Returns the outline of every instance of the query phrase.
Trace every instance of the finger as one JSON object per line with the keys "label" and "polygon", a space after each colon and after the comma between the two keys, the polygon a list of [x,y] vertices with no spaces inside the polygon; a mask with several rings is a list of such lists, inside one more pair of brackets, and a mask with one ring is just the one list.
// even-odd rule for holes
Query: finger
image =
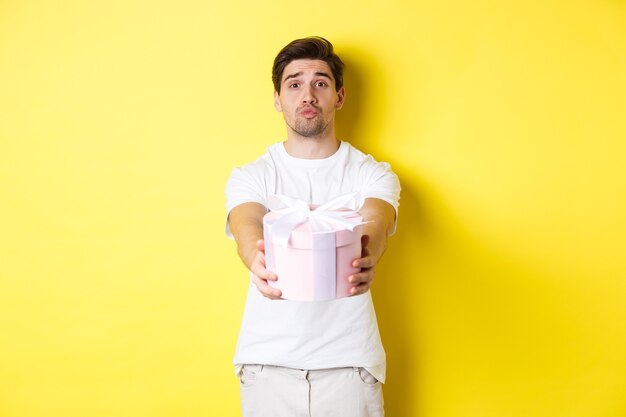
{"label": "finger", "polygon": [[369,245],[370,240],[370,236],[368,235],[362,235],[361,238],[361,245],[364,249],[365,248]]}
{"label": "finger", "polygon": [[369,283],[365,283],[351,288],[350,291],[350,296],[354,296],[363,294],[367,292],[370,288],[371,286],[371,282]]}
{"label": "finger", "polygon": [[373,257],[370,256],[369,251],[362,258],[356,259],[352,262],[352,266],[355,268],[370,268],[376,265],[375,264]]}
{"label": "finger", "polygon": [[256,245],[258,250],[263,253],[265,252],[265,248],[264,241],[263,239],[259,239],[258,241],[257,239]]}
{"label": "finger", "polygon": [[362,253],[361,256],[364,257],[370,255],[370,252],[368,247],[370,240],[370,239],[369,235],[363,235],[361,238]]}
{"label": "finger", "polygon": [[348,280],[351,285],[356,286],[360,285],[364,283],[369,283],[373,280],[374,276],[374,270],[372,269],[368,269],[359,273],[353,274],[349,276]]}
{"label": "finger", "polygon": [[279,290],[268,287],[260,288],[262,287],[257,287],[263,296],[273,300],[277,300],[281,298],[282,294]]}
{"label": "finger", "polygon": [[278,299],[282,296],[282,292],[278,289],[271,287],[266,281],[255,275],[253,275],[253,282],[256,286],[260,293],[266,297],[273,299]]}
{"label": "finger", "polygon": [[277,281],[278,278],[276,274],[271,271],[267,270],[264,266],[260,261],[254,261],[256,262],[252,265],[251,270],[256,276],[264,280]]}
{"label": "finger", "polygon": [[[265,256],[262,252],[258,252],[253,263],[250,268],[251,271],[262,279],[275,281],[277,278],[276,274],[266,268],[266,261]],[[258,241],[262,243],[262,240]]]}

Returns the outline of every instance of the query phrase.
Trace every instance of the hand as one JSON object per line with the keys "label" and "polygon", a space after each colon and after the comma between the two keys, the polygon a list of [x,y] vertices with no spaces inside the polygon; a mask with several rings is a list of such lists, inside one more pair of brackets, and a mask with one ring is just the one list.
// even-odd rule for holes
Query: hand
{"label": "hand", "polygon": [[370,239],[368,235],[363,235],[361,239],[362,249],[362,257],[353,261],[351,265],[355,268],[361,268],[361,271],[352,275],[348,278],[351,285],[350,296],[363,294],[369,290],[374,277],[374,267],[376,263],[367,246],[368,246]]}
{"label": "hand", "polygon": [[264,296],[271,299],[280,299],[282,292],[268,285],[268,280],[275,281],[279,278],[274,273],[267,270],[266,267],[264,240],[260,239],[256,243],[258,251],[250,267],[250,271],[252,272],[252,281],[256,286],[260,293]]}

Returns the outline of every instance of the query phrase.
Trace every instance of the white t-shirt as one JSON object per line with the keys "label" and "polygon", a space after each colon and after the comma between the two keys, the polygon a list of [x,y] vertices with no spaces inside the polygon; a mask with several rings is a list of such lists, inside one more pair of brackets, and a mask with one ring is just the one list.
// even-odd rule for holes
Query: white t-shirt
{"label": "white t-shirt", "polygon": [[[381,382],[385,382],[385,354],[380,338],[371,293],[329,301],[303,302],[284,300],[270,300],[259,293],[255,285],[251,283],[249,289],[234,361],[238,374],[242,364],[266,364],[301,369],[323,369],[339,367],[364,367]],[[366,198],[378,198],[390,203],[397,211],[400,189],[398,178],[391,170],[389,164],[376,161],[345,142],[341,142],[336,153],[325,159],[301,159],[290,156],[281,142],[271,145],[263,156],[251,163],[233,170],[226,187],[226,208],[228,214],[235,206],[248,202],[257,202],[267,207],[267,197],[273,194],[281,194],[300,199],[310,204],[320,205],[343,194],[358,192],[354,210],[358,210]],[[226,233],[232,238],[227,222]]]}

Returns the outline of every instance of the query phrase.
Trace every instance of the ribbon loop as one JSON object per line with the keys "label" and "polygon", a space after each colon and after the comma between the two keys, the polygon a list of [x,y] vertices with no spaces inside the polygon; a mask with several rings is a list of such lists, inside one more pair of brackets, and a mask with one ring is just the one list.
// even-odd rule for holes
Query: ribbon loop
{"label": "ribbon loop", "polygon": [[271,210],[284,215],[272,223],[271,228],[274,241],[282,246],[287,246],[292,231],[301,224],[309,222],[312,232],[328,232],[336,229],[353,231],[356,226],[367,223],[349,218],[359,214],[354,210],[348,208],[356,206],[355,202],[356,192],[340,196],[316,208],[312,208],[305,201],[282,195],[272,195],[268,197],[268,206]]}

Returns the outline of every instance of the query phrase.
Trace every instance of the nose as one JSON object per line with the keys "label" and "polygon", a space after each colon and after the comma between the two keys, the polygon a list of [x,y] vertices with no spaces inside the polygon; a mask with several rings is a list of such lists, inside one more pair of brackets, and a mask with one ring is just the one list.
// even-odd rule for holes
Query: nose
{"label": "nose", "polygon": [[302,103],[304,104],[312,104],[317,102],[311,86],[307,86],[303,88]]}

